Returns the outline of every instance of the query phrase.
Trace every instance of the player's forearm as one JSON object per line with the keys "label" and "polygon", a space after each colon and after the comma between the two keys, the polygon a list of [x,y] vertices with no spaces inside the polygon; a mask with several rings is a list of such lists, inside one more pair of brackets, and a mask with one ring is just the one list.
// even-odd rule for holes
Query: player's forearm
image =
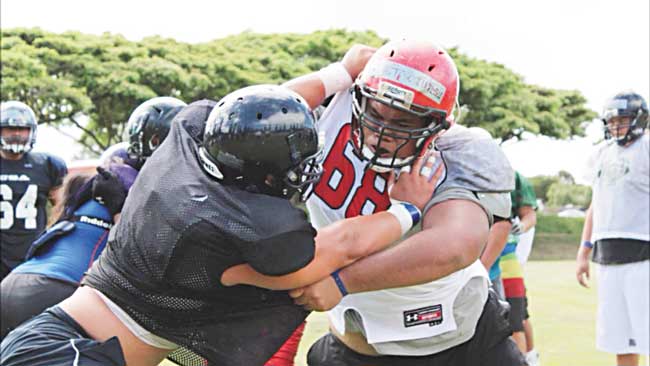
{"label": "player's forearm", "polygon": [[[481,245],[476,245],[474,250],[468,247],[467,242],[462,242],[462,238],[445,240],[428,237],[420,233],[411,237],[406,241],[394,247],[367,258],[362,259],[345,268],[340,272],[340,276],[345,284],[349,293],[354,293],[415,285],[430,282],[441,278],[468,266],[478,259]],[[468,252],[462,253],[465,249]]]}
{"label": "player's forearm", "polygon": [[324,99],[339,92],[347,89],[351,86],[353,81],[361,72],[376,49],[372,47],[355,43],[346,53],[340,63],[336,62],[316,72],[311,73],[286,82],[284,86],[289,88],[301,95],[308,103],[312,110],[322,103]]}
{"label": "player's forearm", "polygon": [[592,229],[593,221],[593,210],[591,204],[586,213],[581,239],[581,242],[578,250],[577,257],[578,260],[586,260],[590,257],[592,248],[583,244],[586,242],[591,242]]}
{"label": "player's forearm", "polygon": [[322,103],[325,98],[325,89],[323,83],[319,77],[317,71],[291,80],[282,85],[301,95],[307,102],[310,108],[313,109]]}
{"label": "player's forearm", "polygon": [[363,257],[382,250],[400,238],[402,229],[396,217],[386,211],[369,216],[359,216],[337,222],[320,230],[316,238],[316,251],[313,260],[306,266],[297,271],[281,276],[266,276],[256,271],[246,264],[233,267],[227,270],[222,277],[222,281],[225,285],[246,284],[270,289],[279,290],[291,289],[306,286],[328,276],[334,271],[347,265]]}
{"label": "player's forearm", "polygon": [[487,240],[489,228],[486,215],[476,204],[466,201],[455,200],[444,202],[435,206],[427,214],[424,224],[424,230],[410,237],[398,245],[364,258],[343,269],[339,274],[349,293],[370,291],[414,285],[434,281],[468,266],[478,259],[484,244]]}
{"label": "player's forearm", "polygon": [[593,209],[591,203],[586,213],[583,228],[581,239],[581,241],[591,241],[592,232],[593,224]]}
{"label": "player's forearm", "polygon": [[490,230],[487,244],[481,256],[481,261],[487,270],[489,270],[496,260],[501,254],[507,242],[511,226],[510,222],[507,219],[494,224]]}

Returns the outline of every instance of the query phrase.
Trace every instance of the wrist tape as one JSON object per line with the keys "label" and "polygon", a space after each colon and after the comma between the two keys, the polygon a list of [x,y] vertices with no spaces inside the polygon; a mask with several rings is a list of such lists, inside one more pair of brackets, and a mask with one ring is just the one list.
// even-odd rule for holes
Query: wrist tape
{"label": "wrist tape", "polygon": [[393,214],[398,220],[400,224],[402,231],[402,235],[406,234],[412,227],[418,224],[421,218],[421,213],[419,209],[414,205],[410,203],[406,202],[401,202],[397,203],[393,203],[387,211],[389,213]]}
{"label": "wrist tape", "polygon": [[341,62],[337,62],[329,65],[318,71],[317,74],[323,84],[325,91],[325,96],[326,98],[334,94],[352,87],[353,81],[350,75]]}

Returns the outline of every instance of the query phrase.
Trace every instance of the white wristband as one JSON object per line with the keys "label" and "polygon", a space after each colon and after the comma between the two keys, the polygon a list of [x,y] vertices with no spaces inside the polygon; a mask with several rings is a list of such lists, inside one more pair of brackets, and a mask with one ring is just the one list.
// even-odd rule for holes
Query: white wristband
{"label": "white wristband", "polygon": [[351,87],[353,83],[351,76],[341,62],[335,62],[323,68],[317,72],[318,77],[320,78],[324,86],[326,98],[334,94],[347,89]]}
{"label": "white wristband", "polygon": [[386,212],[393,214],[398,220],[400,224],[402,231],[402,235],[406,234],[408,231],[420,221],[421,213],[419,209],[414,205],[407,202],[393,203]]}

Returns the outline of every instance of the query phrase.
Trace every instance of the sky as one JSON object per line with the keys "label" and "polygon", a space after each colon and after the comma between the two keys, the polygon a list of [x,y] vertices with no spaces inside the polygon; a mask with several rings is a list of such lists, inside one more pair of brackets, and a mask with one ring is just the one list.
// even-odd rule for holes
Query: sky
{"label": "sky", "polygon": [[[294,32],[305,33],[323,29],[344,28],[351,30],[372,30],[389,39],[412,38],[431,40],[445,47],[457,47],[468,55],[502,64],[522,76],[526,82],[550,88],[579,90],[587,99],[587,106],[599,112],[605,100],[620,90],[633,89],[647,99],[650,94],[650,0],[494,0],[490,1],[470,0],[427,1],[345,0],[316,1],[296,0],[251,1],[200,1],[196,0],[168,1],[130,0],[94,1],[62,0],[55,1],[33,0],[1,0],[0,19],[1,28],[37,26],[49,31],[58,32],[73,30],[94,34],[106,32],[121,34],[133,41],[152,35],[159,35],[193,43],[203,42],[248,30],[264,33]],[[503,144],[515,168],[526,175],[553,174],[562,168],[579,176],[585,159],[595,140],[602,136],[599,128],[594,125],[588,138],[559,141],[531,136],[527,141]],[[37,149],[61,146],[59,141],[65,138],[47,129],[42,129]],[[70,161],[76,153],[68,149],[60,155]]]}

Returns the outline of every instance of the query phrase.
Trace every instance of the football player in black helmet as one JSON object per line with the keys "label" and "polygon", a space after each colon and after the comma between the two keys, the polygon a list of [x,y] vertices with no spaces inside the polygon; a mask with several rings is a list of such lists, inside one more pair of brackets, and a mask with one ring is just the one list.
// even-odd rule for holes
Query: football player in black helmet
{"label": "football player in black helmet", "polygon": [[62,184],[67,168],[64,161],[52,154],[31,152],[36,139],[37,120],[34,112],[30,107],[19,101],[1,102],[0,111],[0,195],[1,203],[0,236],[1,250],[0,273],[2,279],[15,267],[22,262],[29,246],[45,227],[47,220],[46,204],[48,200],[54,204],[58,201],[56,191]]}
{"label": "football player in black helmet", "polygon": [[144,162],[158,147],[166,137],[170,129],[171,122],[181,109],[187,105],[187,104],[180,100],[172,97],[155,97],[144,102],[135,109],[130,116],[126,128],[127,140],[129,144],[128,151],[131,158],[137,160],[140,168]]}
{"label": "football player in black helmet", "polygon": [[639,354],[648,354],[650,350],[650,322],[648,311],[650,306],[650,137],[644,131],[648,123],[648,109],[646,101],[638,94],[627,90],[617,94],[606,103],[602,117],[605,127],[605,141],[598,145],[588,160],[587,177],[592,188],[591,204],[586,212],[581,241],[577,254],[576,279],[580,285],[587,287],[590,276],[590,260],[597,263],[598,305],[596,333],[596,348],[601,351],[616,355],[616,365],[639,365]]}
{"label": "football player in black helmet", "polygon": [[643,97],[636,93],[629,91],[625,91],[617,94],[606,103],[602,116],[602,120],[604,124],[605,139],[614,139],[619,145],[624,146],[642,136],[648,124],[649,113],[647,104]]}
{"label": "football player in black helmet", "polygon": [[32,109],[24,103],[17,101],[2,102],[2,113],[0,125],[2,128],[2,135],[0,139],[2,150],[15,154],[21,154],[31,151],[36,140],[37,122],[36,117]]}
{"label": "football player in black helmet", "polygon": [[[308,193],[310,185],[319,179],[318,153],[320,149],[313,118],[305,101],[292,91],[278,86],[265,85],[248,87],[228,95],[219,102],[203,101],[192,103],[177,115],[165,143],[147,160],[132,188],[105,250],[72,296],[11,332],[2,342],[2,365],[68,365],[77,357],[80,365],[96,365],[89,359],[102,360],[101,364],[155,366],[166,356],[181,365],[261,365],[277,350],[310,312],[293,302],[286,290],[300,287],[320,279],[329,278],[345,290],[336,270],[364,256],[390,245],[419,220],[419,208],[406,202],[396,203],[393,209],[372,215],[358,217],[320,230],[317,236],[304,211],[292,204],[291,196]],[[400,190],[408,190],[413,197],[432,194],[436,183],[422,176],[412,188],[403,187],[401,178],[394,186]]]}
{"label": "football player in black helmet", "polygon": [[206,172],[226,184],[235,184],[251,192],[268,194],[274,196],[289,198],[296,192],[305,193],[305,189],[320,178],[322,170],[317,159],[320,153],[318,138],[308,106],[297,96],[275,86],[256,86],[251,89],[247,88],[231,94],[221,100],[211,112],[206,125],[203,145],[199,150],[199,157]]}

